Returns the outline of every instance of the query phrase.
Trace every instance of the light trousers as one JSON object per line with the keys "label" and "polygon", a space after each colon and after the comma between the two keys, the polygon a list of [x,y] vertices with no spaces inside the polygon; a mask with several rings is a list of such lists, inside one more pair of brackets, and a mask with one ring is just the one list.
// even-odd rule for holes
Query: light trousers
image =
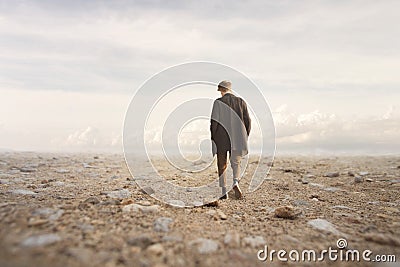
{"label": "light trousers", "polygon": [[227,167],[227,156],[228,152],[229,152],[230,156],[230,162],[233,173],[233,181],[239,181],[240,175],[240,169],[241,161],[242,157],[240,152],[235,151],[231,151],[233,152],[226,151],[227,152],[217,152],[217,161],[219,180],[219,186],[222,187],[226,187],[227,177],[226,171]]}

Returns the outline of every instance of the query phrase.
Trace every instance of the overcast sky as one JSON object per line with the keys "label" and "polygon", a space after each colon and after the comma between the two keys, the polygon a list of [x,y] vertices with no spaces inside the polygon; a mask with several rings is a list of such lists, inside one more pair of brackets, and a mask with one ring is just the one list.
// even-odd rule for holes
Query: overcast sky
{"label": "overcast sky", "polygon": [[[98,151],[121,152],[122,129],[125,112],[134,93],[147,78],[167,67],[189,61],[209,61],[223,63],[243,72],[258,85],[269,102],[276,124],[278,153],[362,153],[375,154],[398,153],[400,149],[400,30],[400,1],[174,1],[0,1],[0,149],[51,151]],[[210,88],[209,96],[217,99],[218,93]]]}

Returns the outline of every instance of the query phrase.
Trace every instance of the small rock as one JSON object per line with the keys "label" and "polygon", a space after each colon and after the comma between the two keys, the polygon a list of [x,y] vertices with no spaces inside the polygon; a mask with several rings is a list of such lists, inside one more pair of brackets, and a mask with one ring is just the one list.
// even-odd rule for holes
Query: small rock
{"label": "small rock", "polygon": [[9,191],[10,193],[22,195],[34,195],[38,194],[32,191],[21,189],[17,189]]}
{"label": "small rock", "polygon": [[352,177],[356,176],[354,175],[356,174],[352,171],[348,171],[348,175]]}
{"label": "small rock", "polygon": [[129,239],[128,239],[127,243],[132,246],[140,247],[140,248],[144,249],[151,245],[155,243],[153,239],[150,237],[146,235],[139,235],[141,236],[136,236]]}
{"label": "small rock", "polygon": [[95,166],[93,166],[87,163],[83,163],[83,167],[86,168],[98,168]]}
{"label": "small rock", "polygon": [[263,246],[267,244],[266,243],[265,239],[261,236],[248,236],[250,237],[245,237],[242,242],[243,244],[243,246],[249,246],[253,248],[265,247]]}
{"label": "small rock", "polygon": [[400,240],[390,235],[387,235],[375,233],[370,233],[372,234],[367,234],[364,236],[366,241],[369,241],[384,245],[399,247],[400,247]]}
{"label": "small rock", "polygon": [[120,199],[128,198],[132,196],[131,195],[130,191],[126,189],[121,189],[123,190],[117,190],[109,192],[106,193],[108,197]]}
{"label": "small rock", "polygon": [[90,197],[88,198],[83,202],[86,203],[93,204],[93,205],[101,203],[100,202],[100,200],[98,198],[94,197]]}
{"label": "small rock", "polygon": [[159,211],[159,206],[157,205],[147,206],[143,206],[136,204],[131,204],[123,207],[122,210],[124,212],[136,212],[140,211],[144,213],[155,213]]}
{"label": "small rock", "polygon": [[324,177],[334,178],[335,177],[339,177],[340,173],[339,175],[339,172],[329,172],[325,174]]}
{"label": "small rock", "polygon": [[10,184],[10,181],[7,179],[0,179],[0,184]]}
{"label": "small rock", "polygon": [[334,225],[328,221],[324,219],[313,219],[315,220],[310,220],[307,224],[316,229],[319,230],[337,235],[340,235],[345,236],[339,231],[338,231]]}
{"label": "small rock", "polygon": [[294,206],[307,206],[310,204],[306,201],[302,200],[294,200],[293,203]]}
{"label": "small rock", "polygon": [[223,220],[227,220],[227,215],[221,211],[219,209],[218,212],[217,212],[220,219]]}
{"label": "small rock", "polygon": [[25,247],[33,247],[44,246],[52,244],[57,242],[61,240],[61,238],[56,234],[46,234],[42,235],[38,235],[32,236],[27,238],[21,242],[21,245]]}
{"label": "small rock", "polygon": [[158,244],[154,244],[147,247],[146,251],[153,256],[160,257],[164,255],[165,254],[165,250],[163,246],[161,244],[157,243]]}
{"label": "small rock", "polygon": [[224,244],[228,246],[229,247],[239,247],[240,245],[240,235],[236,232],[230,232],[226,234],[224,238]]}
{"label": "small rock", "polygon": [[327,187],[323,189],[324,191],[331,192],[336,192],[342,190],[340,188],[334,187]]}
{"label": "small rock", "polygon": [[23,168],[19,168],[20,173],[21,172],[28,173],[30,173],[38,171],[34,168],[26,167],[21,167]]}
{"label": "small rock", "polygon": [[315,178],[315,175],[311,174],[307,174],[302,177],[306,179],[311,179]]}
{"label": "small rock", "polygon": [[201,238],[199,238],[190,242],[189,243],[190,246],[193,246],[197,247],[197,251],[201,254],[207,254],[215,252],[218,250],[218,244],[216,241],[209,239]]}
{"label": "small rock", "polygon": [[354,176],[354,182],[357,183],[362,183],[364,180],[365,179],[361,176]]}
{"label": "small rock", "polygon": [[290,219],[295,219],[298,215],[300,213],[296,212],[295,212],[294,208],[290,206],[283,206],[275,209],[275,216],[279,218]]}
{"label": "small rock", "polygon": [[307,184],[310,182],[308,180],[303,178],[302,180],[301,178],[301,183],[303,184]]}
{"label": "small rock", "polygon": [[159,217],[161,218],[157,218],[154,223],[154,230],[157,232],[169,232],[169,226],[173,221],[173,219],[172,218],[164,217]]}
{"label": "small rock", "polygon": [[361,176],[365,176],[369,174],[369,172],[365,171],[361,172],[359,172],[360,177]]}
{"label": "small rock", "polygon": [[373,182],[374,180],[370,178],[367,178],[366,181],[369,182]]}
{"label": "small rock", "polygon": [[69,173],[70,171],[66,169],[60,169],[56,170],[56,173],[65,174],[65,173]]}

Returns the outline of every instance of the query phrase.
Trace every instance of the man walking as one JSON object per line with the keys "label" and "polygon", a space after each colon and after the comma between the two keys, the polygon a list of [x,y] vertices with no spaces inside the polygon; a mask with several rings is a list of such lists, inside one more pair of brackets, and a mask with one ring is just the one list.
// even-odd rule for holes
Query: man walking
{"label": "man walking", "polygon": [[246,103],[242,98],[234,96],[231,90],[231,82],[227,81],[221,81],[218,86],[218,91],[220,91],[222,97],[214,101],[211,117],[210,127],[212,144],[213,156],[217,153],[217,161],[219,180],[219,185],[222,191],[222,196],[220,199],[228,199],[226,183],[227,155],[229,151],[230,162],[233,172],[233,188],[236,198],[240,199],[242,196],[242,192],[239,186],[240,174],[240,166],[242,157],[248,154],[248,138],[251,127],[251,122]]}

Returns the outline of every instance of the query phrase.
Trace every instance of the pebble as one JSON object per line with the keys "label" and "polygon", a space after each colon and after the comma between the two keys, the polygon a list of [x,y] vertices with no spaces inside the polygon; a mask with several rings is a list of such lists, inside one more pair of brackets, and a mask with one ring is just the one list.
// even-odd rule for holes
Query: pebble
{"label": "pebble", "polygon": [[275,216],[279,218],[290,219],[294,219],[298,216],[298,212],[296,212],[292,206],[283,206],[275,209]]}
{"label": "pebble", "polygon": [[70,171],[66,169],[60,169],[56,170],[56,173],[65,174],[65,173],[69,173]]}
{"label": "pebble", "polygon": [[10,181],[7,179],[0,179],[0,184],[10,184]]}
{"label": "pebble", "polygon": [[111,191],[106,193],[108,197],[120,199],[128,198],[132,196],[131,195],[130,191],[126,189],[121,189],[123,190],[119,190]]}
{"label": "pebble", "polygon": [[38,171],[34,168],[26,167],[21,167],[23,168],[19,168],[20,173],[21,172],[28,173],[30,173]]}
{"label": "pebble", "polygon": [[365,171],[361,172],[359,172],[360,177],[361,176],[365,176],[369,174],[369,172]]}
{"label": "pebble", "polygon": [[356,183],[360,183],[364,181],[364,178],[361,176],[354,176],[354,182]]}
{"label": "pebble", "polygon": [[307,224],[316,229],[319,230],[337,235],[340,235],[345,236],[339,231],[338,231],[334,225],[328,221],[324,219],[315,219],[314,220],[310,220]]}
{"label": "pebble", "polygon": [[370,178],[367,178],[366,181],[369,182],[373,182],[374,180]]}
{"label": "pebble", "polygon": [[124,212],[136,212],[140,211],[144,213],[155,213],[159,211],[159,205],[146,206],[142,206],[137,204],[131,204],[123,207],[122,210]]}
{"label": "pebble", "polygon": [[219,246],[217,242],[213,240],[209,239],[201,238],[199,238],[190,242],[189,241],[189,246],[193,246],[197,247],[197,251],[201,254],[207,254],[212,253],[217,251]]}
{"label": "pebble", "polygon": [[154,244],[147,247],[146,251],[153,256],[160,257],[164,255],[165,254],[165,250],[163,246],[161,244],[157,243],[158,244]]}
{"label": "pebble", "polygon": [[20,189],[17,189],[9,191],[10,193],[22,195],[34,195],[38,194],[34,192],[29,190]]}
{"label": "pebble", "polygon": [[161,218],[157,218],[154,222],[154,230],[157,232],[169,232],[169,226],[173,221],[173,219],[172,218],[164,217],[159,217]]}
{"label": "pebble", "polygon": [[334,187],[327,187],[323,189],[324,191],[331,192],[336,192],[342,190],[340,188]]}
{"label": "pebble", "polygon": [[302,200],[294,200],[293,203],[294,206],[307,206],[310,204],[306,201]]}
{"label": "pebble", "polygon": [[87,198],[84,202],[85,203],[93,204],[93,205],[101,203],[100,202],[100,200],[96,197],[91,197]]}
{"label": "pebble", "polygon": [[330,178],[339,177],[339,172],[331,172],[327,173],[323,176],[328,177]]}
{"label": "pebble", "polygon": [[265,247],[263,246],[267,244],[266,243],[265,239],[261,236],[251,236],[243,238],[243,246],[249,246],[253,248]]}
{"label": "pebble", "polygon": [[56,234],[46,234],[42,235],[38,235],[32,236],[27,238],[21,242],[21,245],[25,247],[33,247],[44,246],[52,244],[57,242],[61,240],[61,238]]}

